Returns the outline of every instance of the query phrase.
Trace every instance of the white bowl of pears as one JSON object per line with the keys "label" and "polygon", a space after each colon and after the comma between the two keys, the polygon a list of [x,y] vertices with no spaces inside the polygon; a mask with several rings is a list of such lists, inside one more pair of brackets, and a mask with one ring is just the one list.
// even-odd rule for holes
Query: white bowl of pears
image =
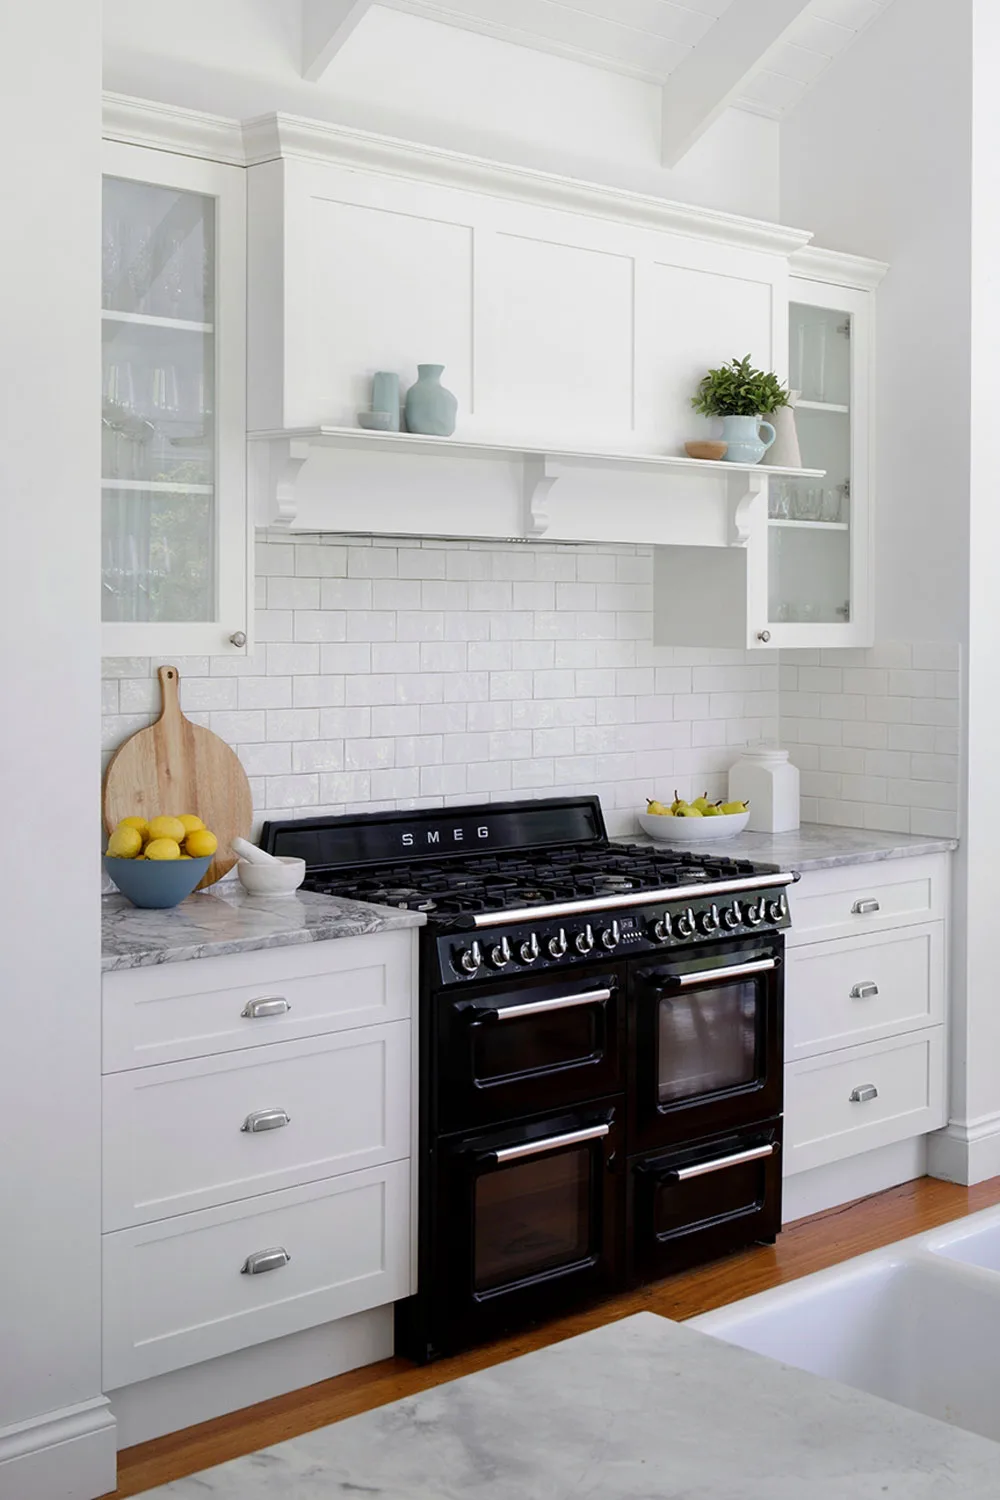
{"label": "white bowl of pears", "polygon": [[646,811],[638,813],[638,821],[644,832],[654,839],[676,845],[691,845],[731,838],[745,830],[750,816],[749,804],[741,801],[711,802],[706,793],[688,803],[675,792],[674,801],[670,804],[654,799],[648,799]]}

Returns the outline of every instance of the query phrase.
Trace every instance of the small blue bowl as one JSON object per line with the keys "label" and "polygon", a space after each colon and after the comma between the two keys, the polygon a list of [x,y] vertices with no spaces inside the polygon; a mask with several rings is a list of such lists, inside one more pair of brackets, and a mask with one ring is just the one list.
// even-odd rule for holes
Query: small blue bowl
{"label": "small blue bowl", "polygon": [[206,874],[213,857],[207,857],[168,861],[127,859],[104,856],[104,868],[122,894],[139,908],[164,909],[175,907],[192,892]]}

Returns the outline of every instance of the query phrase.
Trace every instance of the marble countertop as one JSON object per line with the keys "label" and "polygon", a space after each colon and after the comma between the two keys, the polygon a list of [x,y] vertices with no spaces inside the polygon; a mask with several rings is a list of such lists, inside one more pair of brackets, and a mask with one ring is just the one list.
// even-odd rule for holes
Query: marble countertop
{"label": "marble countertop", "polygon": [[277,897],[250,896],[235,882],[225,882],[168,910],[139,909],[118,893],[102,897],[102,970],[126,969],[369,934],[424,925],[425,915],[302,891]]}
{"label": "marble countertop", "polygon": [[379,1500],[806,1500],[994,1500],[1000,1492],[1000,1445],[856,1390],[812,1376],[646,1312],[162,1487],[149,1496],[186,1500],[324,1500],[343,1495],[377,1496]]}
{"label": "marble countertop", "polygon": [[[956,839],[917,836],[816,824],[803,824],[797,831],[778,834],[746,832],[731,839],[693,846],[695,853],[713,852],[728,857],[745,858],[797,871],[813,870],[845,865],[861,864],[955,850],[959,846]],[[656,842],[641,834],[629,841],[647,844]]]}

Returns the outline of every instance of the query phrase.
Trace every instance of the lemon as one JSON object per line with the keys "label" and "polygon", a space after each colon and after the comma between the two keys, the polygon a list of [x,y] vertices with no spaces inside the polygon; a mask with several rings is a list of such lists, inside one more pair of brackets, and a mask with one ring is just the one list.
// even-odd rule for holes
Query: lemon
{"label": "lemon", "polygon": [[[169,861],[180,859],[180,850],[178,842],[172,838],[166,837],[159,837],[151,840],[146,846],[145,853],[148,860]],[[156,822],[162,822],[167,820],[159,819]]]}
{"label": "lemon", "polygon": [[205,826],[202,820],[195,815],[191,814],[183,814],[176,820],[183,824],[187,834],[198,831],[203,830]]}
{"label": "lemon", "polygon": [[179,844],[186,837],[187,829],[180,819],[168,816],[159,816],[149,822],[148,833],[149,839],[155,841],[163,839],[172,840]]}
{"label": "lemon", "polygon": [[189,861],[193,858],[188,854],[182,852],[179,856],[180,861]]}
{"label": "lemon", "polygon": [[195,858],[205,857],[214,855],[218,847],[218,841],[216,836],[208,830],[202,829],[189,833],[184,843],[185,852]]}
{"label": "lemon", "polygon": [[130,859],[138,855],[142,847],[142,837],[140,832],[134,827],[121,824],[109,838],[107,853],[112,857]]}
{"label": "lemon", "polygon": [[148,823],[144,818],[137,816],[130,816],[120,820],[117,826],[119,828],[127,827],[135,829],[143,837],[147,836],[148,829]]}

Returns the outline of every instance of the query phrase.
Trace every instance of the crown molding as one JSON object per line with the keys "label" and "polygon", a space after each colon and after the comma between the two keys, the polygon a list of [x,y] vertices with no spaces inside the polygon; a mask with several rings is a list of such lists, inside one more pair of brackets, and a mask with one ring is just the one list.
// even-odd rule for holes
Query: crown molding
{"label": "crown molding", "polygon": [[811,245],[807,245],[792,253],[789,263],[790,273],[794,276],[862,290],[876,290],[889,268],[887,264],[877,260],[825,249]]}
{"label": "crown molding", "polygon": [[242,131],[239,122],[228,118],[155,101],[107,92],[103,94],[102,135],[107,139],[240,166],[246,165]]}
{"label": "crown molding", "polygon": [[323,162],[422,181],[636,225],[785,256],[809,243],[809,232],[697,206],[676,203],[653,196],[338,125],[285,114],[271,114],[243,122],[243,135],[246,165],[256,165],[289,157]]}

